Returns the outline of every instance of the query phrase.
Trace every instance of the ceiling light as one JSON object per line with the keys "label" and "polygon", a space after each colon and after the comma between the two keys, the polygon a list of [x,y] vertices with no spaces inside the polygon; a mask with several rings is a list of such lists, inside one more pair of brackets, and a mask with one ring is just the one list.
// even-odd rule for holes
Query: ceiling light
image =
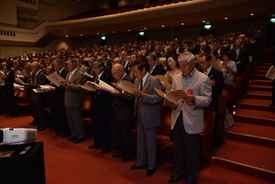
{"label": "ceiling light", "polygon": [[99,35],[99,33],[96,34]]}
{"label": "ceiling light", "polygon": [[204,19],[202,22],[205,23]]}
{"label": "ceiling light", "polygon": [[80,36],[83,36],[83,34],[80,34]]}
{"label": "ceiling light", "polygon": [[255,13],[250,13],[250,16],[253,16],[254,14]]}
{"label": "ceiling light", "polygon": [[205,25],[204,26],[205,29],[210,29],[211,27],[211,25],[209,24]]}
{"label": "ceiling light", "polygon": [[132,30],[128,29],[128,33],[129,32]]}
{"label": "ceiling light", "polygon": [[181,23],[182,27],[184,24],[185,23]]}
{"label": "ceiling light", "polygon": [[65,36],[68,37],[68,35]]}
{"label": "ceiling light", "polygon": [[229,18],[227,17],[223,18],[226,20]]}
{"label": "ceiling light", "polygon": [[115,31],[112,31],[112,33],[115,33]]}
{"label": "ceiling light", "polygon": [[165,27],[163,24],[162,27]]}
{"label": "ceiling light", "polygon": [[145,26],[144,29],[147,29]]}

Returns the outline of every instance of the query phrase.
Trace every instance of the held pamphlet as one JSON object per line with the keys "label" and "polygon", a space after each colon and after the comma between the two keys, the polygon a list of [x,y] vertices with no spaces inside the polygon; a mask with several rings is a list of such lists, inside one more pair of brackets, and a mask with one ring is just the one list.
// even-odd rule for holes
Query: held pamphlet
{"label": "held pamphlet", "polygon": [[123,90],[128,92],[129,93],[133,94],[137,93],[141,93],[141,91],[132,83],[128,81],[125,80],[120,82],[117,84],[113,84],[115,85],[119,88]]}
{"label": "held pamphlet", "polygon": [[56,73],[58,72],[53,72],[53,73],[47,76],[46,77],[53,83],[58,87],[59,87],[61,82],[64,81],[65,81],[65,79],[61,77],[61,76]]}
{"label": "held pamphlet", "polygon": [[187,96],[186,92],[183,90],[178,90],[172,91],[167,94],[166,94],[159,89],[155,88],[154,88],[157,93],[164,98],[175,104],[178,104],[178,101],[182,99],[183,99],[183,97]]}

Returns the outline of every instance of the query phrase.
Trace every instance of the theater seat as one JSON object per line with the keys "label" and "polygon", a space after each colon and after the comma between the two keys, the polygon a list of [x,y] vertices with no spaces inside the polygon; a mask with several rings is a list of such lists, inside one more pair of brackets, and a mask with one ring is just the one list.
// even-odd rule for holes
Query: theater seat
{"label": "theater seat", "polygon": [[92,96],[90,95],[83,95],[83,100],[81,109],[82,119],[82,120],[84,124],[85,129],[90,129],[91,127],[90,122],[91,124],[91,117],[90,112],[91,104]]}
{"label": "theater seat", "polygon": [[232,85],[225,85],[224,89],[222,93],[222,95],[227,97],[227,107],[229,112],[232,113],[233,113],[233,107],[234,103],[233,101],[235,93],[235,84],[230,84]]}
{"label": "theater seat", "polygon": [[29,108],[28,107],[27,92],[27,90],[26,89],[22,90],[18,89],[15,89],[15,93],[14,93],[16,104],[19,109],[24,111],[27,112]]}
{"label": "theater seat", "polygon": [[160,105],[161,119],[161,124],[157,129],[157,150],[160,151],[164,151],[165,149],[165,145],[171,142],[171,110],[170,106]]}

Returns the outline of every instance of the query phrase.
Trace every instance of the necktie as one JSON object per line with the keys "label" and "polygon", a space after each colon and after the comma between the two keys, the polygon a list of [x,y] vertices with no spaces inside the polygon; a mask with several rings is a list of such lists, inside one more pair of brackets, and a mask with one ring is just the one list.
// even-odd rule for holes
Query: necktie
{"label": "necktie", "polygon": [[150,67],[150,75],[153,71],[153,67]]}
{"label": "necktie", "polygon": [[99,79],[97,75],[95,78],[95,81],[93,81],[97,84],[99,84]]}
{"label": "necktie", "polygon": [[140,85],[139,88],[141,92],[143,88],[143,80],[141,78],[140,83]]}

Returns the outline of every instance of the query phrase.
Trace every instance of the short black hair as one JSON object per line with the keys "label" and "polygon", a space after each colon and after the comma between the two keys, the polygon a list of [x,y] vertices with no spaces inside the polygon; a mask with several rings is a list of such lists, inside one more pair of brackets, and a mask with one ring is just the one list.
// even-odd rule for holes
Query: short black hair
{"label": "short black hair", "polygon": [[138,59],[132,63],[132,66],[138,66],[138,70],[142,71],[143,68],[147,69],[147,65],[149,65],[141,59]]}

